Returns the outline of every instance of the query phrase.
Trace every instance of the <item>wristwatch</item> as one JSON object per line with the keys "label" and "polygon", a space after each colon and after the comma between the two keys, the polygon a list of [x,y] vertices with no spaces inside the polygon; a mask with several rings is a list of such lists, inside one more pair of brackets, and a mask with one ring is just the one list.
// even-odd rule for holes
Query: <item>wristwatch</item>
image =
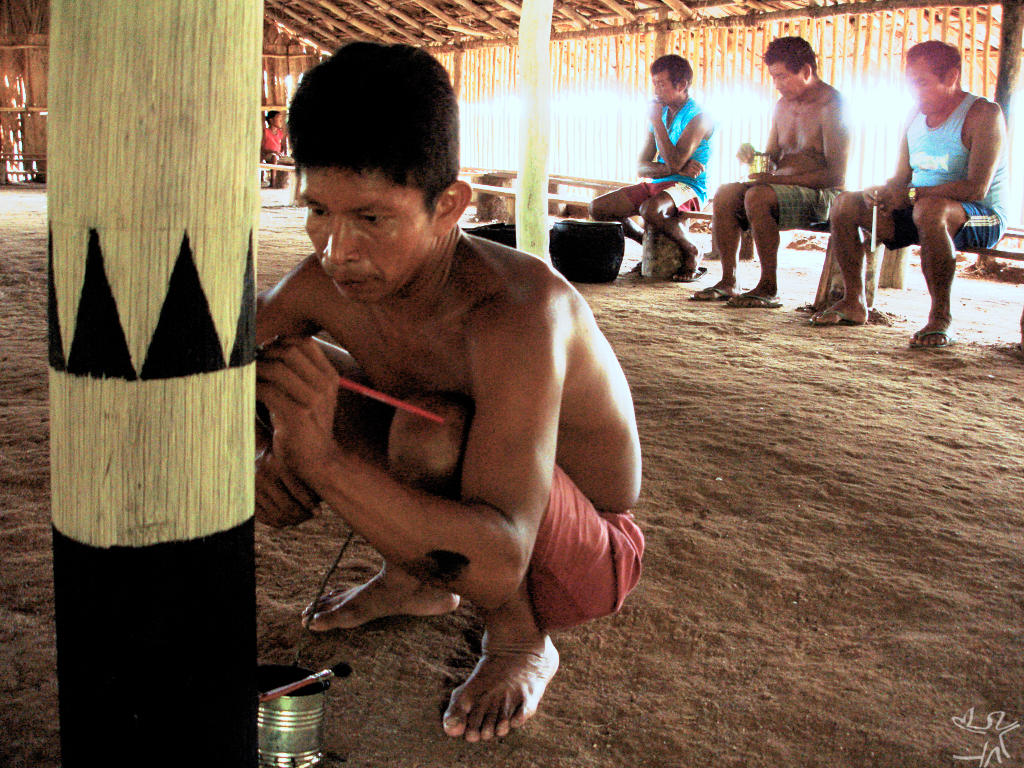
{"label": "wristwatch", "polygon": [[917,195],[917,190],[915,186],[910,186],[907,191],[907,195],[908,199],[912,206],[916,203]]}

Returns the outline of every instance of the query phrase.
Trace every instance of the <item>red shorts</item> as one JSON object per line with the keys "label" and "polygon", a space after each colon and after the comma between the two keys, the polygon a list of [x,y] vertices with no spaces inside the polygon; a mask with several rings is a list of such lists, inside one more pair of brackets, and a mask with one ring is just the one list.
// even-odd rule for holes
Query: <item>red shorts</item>
{"label": "red shorts", "polygon": [[617,612],[640,578],[645,539],[630,513],[600,513],[561,469],[556,466],[547,510],[538,531],[527,579],[527,584],[538,626],[545,630],[565,628]]}
{"label": "red shorts", "polygon": [[655,196],[662,191],[668,191],[678,210],[700,211],[701,206],[700,201],[695,191],[687,185],[676,181],[667,181],[663,182],[642,182],[638,184],[622,188],[622,190],[633,205],[638,208],[647,200]]}

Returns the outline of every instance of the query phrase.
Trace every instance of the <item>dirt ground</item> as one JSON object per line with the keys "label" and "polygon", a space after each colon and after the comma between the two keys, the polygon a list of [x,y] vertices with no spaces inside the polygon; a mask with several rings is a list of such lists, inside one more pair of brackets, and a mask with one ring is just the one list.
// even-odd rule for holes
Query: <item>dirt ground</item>
{"label": "dirt ground", "polygon": [[[621,359],[633,390],[644,452],[644,487],[636,512],[648,541],[644,578],[620,615],[556,636],[563,664],[533,722],[498,743],[471,745],[445,738],[438,722],[449,691],[471,669],[482,626],[471,607],[431,620],[392,620],[308,640],[302,659],[318,669],[346,659],[355,673],[330,689],[326,764],[379,768],[646,766],[823,767],[993,765],[1024,766],[1024,711],[1024,535],[1021,530],[1024,362],[1018,348],[1024,291],[1016,284],[959,277],[954,287],[957,347],[924,353],[907,348],[908,336],[924,323],[928,301],[917,265],[907,291],[880,291],[877,301],[893,324],[814,330],[797,308],[813,297],[822,251],[791,248],[781,255],[782,310],[739,310],[687,301],[696,286],[648,282],[625,274],[612,284],[580,286]],[[59,762],[49,515],[46,333],[45,191],[37,187],[0,189],[0,767],[50,768]],[[260,661],[288,663],[301,635],[296,613],[310,600],[348,529],[337,518],[325,515],[284,532],[256,526]],[[307,250],[299,212],[266,193],[259,240],[259,285],[269,287]],[[333,585],[354,584],[375,572],[379,558],[357,538]],[[755,263],[741,265],[744,285],[756,281]],[[712,262],[704,286],[717,279],[720,267]],[[631,247],[623,271],[638,258]]]}

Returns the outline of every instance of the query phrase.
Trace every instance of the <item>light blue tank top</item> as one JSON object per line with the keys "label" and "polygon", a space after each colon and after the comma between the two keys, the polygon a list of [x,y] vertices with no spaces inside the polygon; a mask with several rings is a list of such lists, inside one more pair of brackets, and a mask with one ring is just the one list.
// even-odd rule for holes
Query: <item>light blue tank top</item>
{"label": "light blue tank top", "polygon": [[[907,136],[913,186],[929,187],[966,178],[970,151],[962,143],[962,129],[968,110],[979,97],[968,92],[955,110],[939,127],[928,128],[924,113],[918,112],[909,125]],[[1004,144],[992,181],[986,195],[980,202],[995,211],[1005,225],[1007,221],[1006,200],[1008,193],[1007,162],[1007,151]]]}
{"label": "light blue tank top", "polygon": [[[703,205],[707,199],[707,168],[711,155],[709,140],[714,130],[700,142],[691,157],[702,164],[706,168],[698,177],[687,177],[676,174],[656,179],[657,182],[670,181],[681,181],[694,189]],[[690,121],[702,112],[701,108],[692,97],[688,97],[687,101],[679,110],[673,118],[671,125],[667,124],[668,107],[663,107],[661,120],[666,127],[669,138],[673,145],[677,142]],[[665,162],[659,153],[657,161]],[[649,125],[649,129],[653,134],[653,127]]]}

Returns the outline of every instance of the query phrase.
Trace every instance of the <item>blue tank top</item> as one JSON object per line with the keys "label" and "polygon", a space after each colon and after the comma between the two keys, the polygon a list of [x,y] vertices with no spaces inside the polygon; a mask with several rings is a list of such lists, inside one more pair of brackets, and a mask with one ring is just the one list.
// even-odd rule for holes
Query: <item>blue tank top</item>
{"label": "blue tank top", "polygon": [[[967,112],[979,97],[968,92],[954,111],[939,127],[928,128],[924,114],[918,111],[908,127],[907,138],[913,186],[929,187],[966,178],[970,151],[963,145],[962,131]],[[1008,193],[1007,150],[1005,144],[988,190],[984,198],[978,202],[992,209],[1005,225],[1007,221],[1006,201]]]}
{"label": "blue tank top", "polygon": [[[674,174],[656,179],[657,182],[670,181],[677,181],[682,182],[694,189],[703,205],[707,199],[707,168],[711,155],[709,140],[714,130],[698,144],[691,158],[701,163],[705,169],[696,177],[690,177]],[[691,120],[702,113],[702,109],[691,96],[673,117],[671,124],[667,124],[668,107],[663,107],[661,119],[666,128],[670,140],[673,144],[677,143],[680,137]],[[664,159],[658,154],[657,160],[664,163]],[[653,126],[649,126],[649,130],[653,133]]]}

